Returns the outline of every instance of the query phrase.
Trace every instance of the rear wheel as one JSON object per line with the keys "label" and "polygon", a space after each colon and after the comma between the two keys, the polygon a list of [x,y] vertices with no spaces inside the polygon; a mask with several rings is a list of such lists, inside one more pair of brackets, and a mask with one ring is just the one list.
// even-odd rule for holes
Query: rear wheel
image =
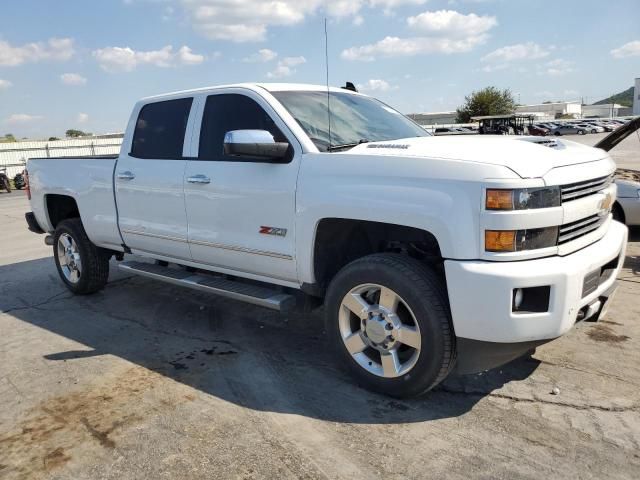
{"label": "rear wheel", "polygon": [[2,178],[2,186],[9,194],[11,191],[11,186],[9,181],[8,178]]}
{"label": "rear wheel", "polygon": [[586,133],[585,130],[579,130],[578,133],[580,135],[584,135]]}
{"label": "rear wheel", "polygon": [[62,221],[55,230],[53,246],[55,262],[59,275],[69,290],[76,294],[90,294],[101,290],[108,281],[110,253],[92,243],[87,236],[80,219],[75,218]]}
{"label": "rear wheel", "polygon": [[597,133],[597,130],[596,129],[592,129],[591,132],[593,134]]}
{"label": "rear wheel", "polygon": [[326,298],[327,314],[327,331],[341,365],[347,368],[357,382],[371,390],[397,397],[411,397],[427,392],[444,379],[452,369],[455,359],[454,333],[451,325],[449,308],[443,282],[435,272],[412,258],[396,254],[375,254],[356,260],[342,269],[332,281]]}

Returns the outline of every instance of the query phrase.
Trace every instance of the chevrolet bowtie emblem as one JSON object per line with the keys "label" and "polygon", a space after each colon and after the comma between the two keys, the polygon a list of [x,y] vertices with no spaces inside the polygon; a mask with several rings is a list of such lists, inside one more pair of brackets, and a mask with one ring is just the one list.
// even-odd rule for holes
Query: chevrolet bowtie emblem
{"label": "chevrolet bowtie emblem", "polygon": [[599,208],[601,211],[606,212],[608,213],[611,209],[613,202],[613,196],[608,192],[604,194],[604,198],[600,201]]}

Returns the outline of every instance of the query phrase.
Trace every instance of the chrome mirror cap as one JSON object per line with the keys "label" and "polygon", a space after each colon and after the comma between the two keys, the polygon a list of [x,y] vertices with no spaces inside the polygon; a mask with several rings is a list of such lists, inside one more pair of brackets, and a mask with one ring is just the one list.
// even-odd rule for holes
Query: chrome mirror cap
{"label": "chrome mirror cap", "polygon": [[274,138],[271,133],[265,130],[238,130],[228,131],[225,135],[224,140],[224,144],[271,144],[276,143]]}

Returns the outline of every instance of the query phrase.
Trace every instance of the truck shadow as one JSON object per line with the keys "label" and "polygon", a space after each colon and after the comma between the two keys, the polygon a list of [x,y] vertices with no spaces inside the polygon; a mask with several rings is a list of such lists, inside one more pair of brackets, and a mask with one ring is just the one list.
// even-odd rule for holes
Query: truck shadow
{"label": "truck shadow", "polygon": [[[525,379],[535,371],[540,362],[532,357],[519,359],[501,368],[479,375],[452,377],[425,397],[411,400],[396,400],[359,389],[334,362],[323,337],[322,322],[318,315],[282,315],[255,307],[139,278],[124,277],[112,267],[112,279],[104,291],[88,297],[73,296],[62,286],[50,257],[0,267],[0,291],[0,310],[28,323],[86,346],[42,355],[45,362],[72,362],[99,355],[114,355],[224,400],[255,410],[287,413],[336,422],[376,424],[418,422],[461,416],[482,399],[509,382]],[[4,351],[2,355],[9,359],[10,352]]]}

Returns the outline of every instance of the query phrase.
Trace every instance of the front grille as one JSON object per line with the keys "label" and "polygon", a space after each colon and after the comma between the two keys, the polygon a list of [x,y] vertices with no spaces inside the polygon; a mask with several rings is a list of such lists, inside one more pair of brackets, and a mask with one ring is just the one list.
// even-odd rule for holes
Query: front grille
{"label": "front grille", "polygon": [[614,181],[614,175],[612,174],[607,176],[564,185],[561,186],[561,199],[563,203],[569,201],[576,200],[588,196],[606,188]]}
{"label": "front grille", "polygon": [[558,246],[588,234],[597,229],[605,222],[608,217],[596,214],[585,218],[566,224],[560,226],[558,241]]}

